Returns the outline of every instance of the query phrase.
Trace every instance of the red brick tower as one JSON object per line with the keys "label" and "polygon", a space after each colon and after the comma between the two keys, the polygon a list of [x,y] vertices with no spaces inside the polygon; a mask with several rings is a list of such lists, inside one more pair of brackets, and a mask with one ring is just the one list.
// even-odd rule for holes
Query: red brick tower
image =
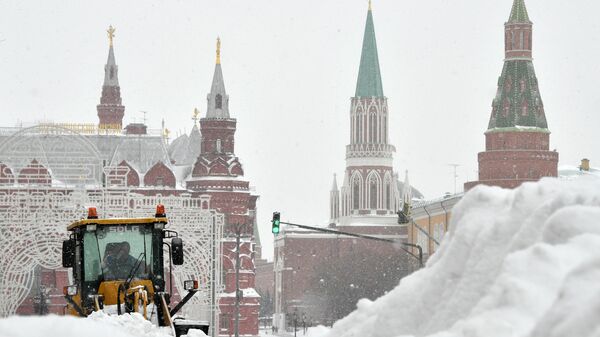
{"label": "red brick tower", "polygon": [[464,184],[465,191],[478,184],[492,185],[507,188],[514,188],[527,181],[535,181],[546,176],[557,177],[558,152],[549,150],[549,131],[532,60],[532,23],[529,19],[524,0],[514,0],[509,20],[505,25],[505,58],[503,70],[498,82],[497,94],[492,104],[492,110],[486,137],[486,151],[479,153],[479,181],[468,182]]}
{"label": "red brick tower", "polygon": [[200,120],[201,144],[201,153],[195,163],[190,177],[186,182],[188,188],[198,194],[207,194],[211,196],[211,207],[225,215],[225,238],[223,242],[223,268],[225,275],[225,292],[220,300],[220,334],[229,335],[233,333],[235,321],[236,283],[235,285],[236,241],[232,230],[235,225],[243,225],[240,253],[240,288],[243,292],[240,308],[239,334],[258,336],[259,297],[255,290],[255,244],[257,238],[253,236],[256,223],[255,213],[257,196],[251,195],[248,181],[244,180],[242,166],[234,152],[234,136],[236,129],[236,119],[230,118],[228,104],[229,98],[225,90],[220,59],[220,40],[217,40],[217,58],[211,90],[207,97],[208,104],[206,117]]}
{"label": "red brick tower", "polygon": [[107,63],[105,66],[105,75],[100,103],[97,107],[100,129],[122,129],[122,123],[125,108],[122,104],[119,82],[118,81],[118,66],[116,65],[113,47],[113,39],[115,30],[111,25],[108,30],[109,42],[109,51]]}

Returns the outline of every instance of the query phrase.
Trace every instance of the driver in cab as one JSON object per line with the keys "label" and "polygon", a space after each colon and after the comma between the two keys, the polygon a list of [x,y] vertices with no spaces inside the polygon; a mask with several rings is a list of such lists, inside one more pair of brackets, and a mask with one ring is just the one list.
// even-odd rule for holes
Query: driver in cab
{"label": "driver in cab", "polygon": [[106,245],[105,256],[102,263],[102,268],[105,273],[105,277],[107,280],[126,279],[131,276],[139,275],[141,263],[134,274],[133,270],[138,262],[136,258],[130,255],[130,246],[128,242],[123,242],[119,243],[110,243]]}

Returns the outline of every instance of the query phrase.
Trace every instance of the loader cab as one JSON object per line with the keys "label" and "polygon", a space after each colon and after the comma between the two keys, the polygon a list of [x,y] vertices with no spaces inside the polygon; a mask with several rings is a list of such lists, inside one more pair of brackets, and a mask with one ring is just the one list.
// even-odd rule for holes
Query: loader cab
{"label": "loader cab", "polygon": [[[87,219],[77,221],[68,226],[69,240],[63,241],[63,267],[73,267],[73,285],[65,289],[65,295],[75,303],[70,306],[81,316],[86,316],[93,311],[101,310],[105,305],[112,306],[118,305],[120,310],[122,303],[128,303],[129,289],[143,289],[148,303],[155,302],[155,294],[166,293],[163,247],[167,246],[172,255],[168,257],[175,266],[183,263],[183,253],[182,240],[177,237],[177,233],[166,229],[168,221],[160,204],[154,218],[98,219],[95,208],[90,208]],[[169,299],[167,294],[167,305]]]}

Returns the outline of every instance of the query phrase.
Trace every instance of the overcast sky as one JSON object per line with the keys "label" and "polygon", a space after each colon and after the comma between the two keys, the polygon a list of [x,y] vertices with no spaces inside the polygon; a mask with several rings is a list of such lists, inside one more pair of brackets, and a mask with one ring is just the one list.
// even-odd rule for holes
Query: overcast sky
{"label": "overcast sky", "polygon": [[[145,110],[150,128],[159,128],[162,118],[173,132],[190,132],[194,106],[204,112],[214,69],[216,36],[222,38],[222,64],[232,117],[237,118],[236,152],[256,193],[260,195],[258,211],[265,256],[272,256],[271,211],[280,210],[283,220],[309,224],[326,224],[329,217],[329,194],[333,172],[342,177],[345,166],[345,145],[349,143],[349,98],[354,94],[367,9],[367,0],[336,0],[118,1],[0,1],[0,114],[3,126],[40,121],[95,123],[108,48],[106,29],[111,24],[116,27],[115,50],[125,114],[124,123],[141,122]],[[385,95],[389,98],[390,120],[390,140],[397,148],[393,163],[400,176],[408,169],[411,183],[431,199],[455,190],[451,163],[458,163],[458,192],[465,181],[477,179],[477,153],[484,149],[484,135],[503,62],[503,25],[509,15],[513,0],[436,0],[420,1],[374,0],[373,11]],[[576,165],[582,157],[590,157],[592,165],[600,162],[599,132],[600,37],[599,0],[527,0],[529,15],[534,24],[534,62],[551,134],[551,148],[560,151],[560,164]]]}

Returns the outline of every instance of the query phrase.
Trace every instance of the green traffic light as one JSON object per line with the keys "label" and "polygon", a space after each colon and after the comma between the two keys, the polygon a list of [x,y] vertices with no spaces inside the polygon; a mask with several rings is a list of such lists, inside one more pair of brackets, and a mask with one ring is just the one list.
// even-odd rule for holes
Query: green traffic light
{"label": "green traffic light", "polygon": [[278,234],[280,231],[280,214],[279,212],[275,212],[273,213],[272,226],[272,233],[274,234]]}

